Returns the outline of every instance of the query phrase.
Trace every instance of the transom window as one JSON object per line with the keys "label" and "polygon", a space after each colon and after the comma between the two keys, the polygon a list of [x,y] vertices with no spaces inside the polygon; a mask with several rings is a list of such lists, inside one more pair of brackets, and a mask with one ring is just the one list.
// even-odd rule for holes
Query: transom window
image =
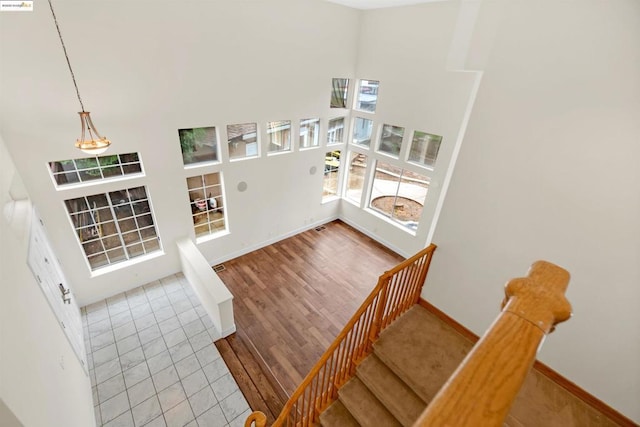
{"label": "transom window", "polygon": [[187,183],[190,201],[191,211],[196,237],[201,237],[226,230],[226,224],[224,212],[225,201],[224,196],[222,177],[221,173],[209,173],[211,174],[200,175],[187,178]]}
{"label": "transom window", "polygon": [[384,124],[382,130],[380,138],[380,143],[378,147],[378,151],[392,156],[398,159],[401,148],[404,132],[404,128],[402,127]]}
{"label": "transom window", "polygon": [[377,161],[371,193],[370,207],[380,213],[411,230],[416,230],[419,223],[431,178],[381,161]]}
{"label": "transom window", "polygon": [[257,127],[257,123],[245,123],[243,124],[233,124],[227,126],[227,131],[229,150],[229,155],[231,160],[253,157],[257,157],[259,154],[258,148]]}
{"label": "transom window", "polygon": [[300,148],[306,148],[315,147],[319,146],[320,118],[312,118],[310,119],[305,119],[301,120],[300,125],[300,136],[299,143]]}
{"label": "transom window", "polygon": [[376,109],[379,85],[379,81],[369,80],[360,80],[355,107],[356,110],[359,110],[374,113]]}
{"label": "transom window", "polygon": [[435,135],[419,131],[415,131],[413,137],[409,154],[408,161],[414,163],[431,168],[434,167],[442,140],[442,136]]}
{"label": "transom window", "polygon": [[267,123],[267,132],[269,143],[268,152],[270,153],[287,151],[291,151],[291,121],[273,121]]}
{"label": "transom window", "polygon": [[194,164],[212,162],[218,161],[218,141],[215,127],[206,127],[202,128],[182,129],[178,130],[184,166]]}
{"label": "transom window", "polygon": [[328,128],[327,133],[327,144],[330,145],[335,144],[339,144],[345,142],[344,135],[345,121],[345,117],[340,117],[329,120]]}
{"label": "transom window", "polygon": [[49,167],[56,186],[62,186],[121,177],[127,175],[134,175],[143,173],[140,159],[138,153],[127,153],[125,154],[119,154],[86,158],[63,160],[59,161],[49,162]]}
{"label": "transom window", "polygon": [[132,188],[87,196],[66,200],[65,204],[79,242],[83,249],[91,270],[94,270],[161,250],[160,240],[155,225],[151,206],[145,186]]}
{"label": "transom window", "polygon": [[365,119],[360,117],[356,117],[354,122],[353,137],[353,143],[360,146],[366,147],[370,147],[373,128],[373,120]]}
{"label": "transom window", "polygon": [[349,79],[343,78],[332,78],[332,90],[331,95],[330,108],[347,108],[348,90],[349,83]]}

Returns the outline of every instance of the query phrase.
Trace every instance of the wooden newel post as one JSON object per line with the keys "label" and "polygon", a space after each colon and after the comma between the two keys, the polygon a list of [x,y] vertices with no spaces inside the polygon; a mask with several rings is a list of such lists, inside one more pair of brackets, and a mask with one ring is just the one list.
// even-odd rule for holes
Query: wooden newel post
{"label": "wooden newel post", "polygon": [[544,261],[538,261],[531,266],[527,277],[514,279],[506,284],[502,313],[497,317],[492,326],[477,343],[451,377],[434,398],[414,426],[470,426],[497,427],[502,426],[513,402],[535,360],[536,354],[544,337],[553,330],[556,324],[566,320],[571,316],[571,307],[564,295],[570,278],[569,273],[560,267]]}

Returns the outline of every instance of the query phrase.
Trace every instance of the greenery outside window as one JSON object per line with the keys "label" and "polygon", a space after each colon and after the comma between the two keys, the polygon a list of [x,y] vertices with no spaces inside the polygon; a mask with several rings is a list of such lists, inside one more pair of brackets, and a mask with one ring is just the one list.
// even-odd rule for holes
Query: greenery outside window
{"label": "greenery outside window", "polygon": [[329,121],[327,133],[327,144],[330,145],[335,144],[339,144],[345,142],[344,136],[345,120],[344,116],[338,118],[330,119]]}
{"label": "greenery outside window", "polygon": [[433,168],[438,154],[442,139],[442,136],[435,135],[419,131],[415,131],[413,137],[409,154],[408,161],[425,167]]}
{"label": "greenery outside window", "polygon": [[267,132],[269,143],[268,152],[271,153],[276,152],[291,151],[291,121],[274,121],[267,123]]}
{"label": "greenery outside window", "polygon": [[357,203],[359,205],[361,202],[368,160],[367,155],[353,151],[349,153],[349,165],[345,197],[350,200]]}
{"label": "greenery outside window", "polygon": [[343,78],[332,78],[332,90],[331,95],[330,108],[347,108],[348,90],[349,83],[349,79]]}
{"label": "greenery outside window", "polygon": [[212,234],[226,230],[226,223],[224,211],[225,204],[222,177],[221,173],[211,173],[186,178],[189,195],[191,211],[196,238]]}
{"label": "greenery outside window", "polygon": [[327,152],[325,156],[324,174],[323,183],[323,201],[325,201],[332,198],[338,194],[338,183],[340,164],[341,151],[337,150],[335,151]]}
{"label": "greenery outside window", "polygon": [[373,122],[372,120],[356,117],[354,122],[353,137],[352,141],[354,144],[368,148],[370,146],[373,128]]}
{"label": "greenery outside window", "polygon": [[429,177],[383,162],[377,161],[376,166],[374,180],[371,191],[371,198],[370,207],[385,216],[411,230],[415,231],[418,226],[428,191],[430,181]]}
{"label": "greenery outside window", "polygon": [[378,151],[382,153],[388,154],[398,159],[401,148],[404,132],[404,128],[402,127],[390,125],[385,124],[382,129]]}
{"label": "greenery outside window", "polygon": [[355,108],[357,110],[375,113],[377,102],[379,83],[379,81],[369,80],[360,80]]}
{"label": "greenery outside window", "polygon": [[178,130],[184,166],[194,164],[212,162],[218,161],[218,141],[215,127],[206,127],[202,128],[182,129]]}
{"label": "greenery outside window", "polygon": [[86,158],[64,160],[52,162],[49,162],[49,167],[56,186],[62,186],[121,177],[127,175],[139,175],[143,174],[141,162],[138,153],[127,153],[125,154],[119,154]]}
{"label": "greenery outside window", "polygon": [[312,118],[310,119],[305,119],[301,120],[300,125],[300,138],[299,140],[300,148],[306,148],[315,147],[319,146],[320,118]]}
{"label": "greenery outside window", "polygon": [[257,157],[259,154],[257,132],[257,123],[245,123],[243,124],[233,124],[227,126],[227,132],[229,151],[229,156],[231,160],[244,158]]}
{"label": "greenery outside window", "polygon": [[160,239],[155,227],[152,209],[145,186],[132,188],[87,196],[66,200],[65,204],[77,237],[83,249],[91,269],[94,270],[161,250]]}

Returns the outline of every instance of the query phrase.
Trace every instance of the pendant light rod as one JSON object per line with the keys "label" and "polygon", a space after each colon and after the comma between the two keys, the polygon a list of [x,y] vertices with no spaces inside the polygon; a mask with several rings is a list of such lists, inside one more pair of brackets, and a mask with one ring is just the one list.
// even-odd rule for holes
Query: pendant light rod
{"label": "pendant light rod", "polygon": [[66,60],[73,82],[76,91],[77,97],[81,107],[82,112],[86,112],[85,111],[76,81],[74,73],[72,69],[65,45],[63,40],[56,16],[53,7],[51,0],[48,0],[49,5],[54,19],[54,21],[59,37],[64,53]]}

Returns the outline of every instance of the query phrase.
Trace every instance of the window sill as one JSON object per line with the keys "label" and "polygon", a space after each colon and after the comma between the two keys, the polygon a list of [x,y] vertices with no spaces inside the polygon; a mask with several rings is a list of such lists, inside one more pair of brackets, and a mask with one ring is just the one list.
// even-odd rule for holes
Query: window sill
{"label": "window sill", "polygon": [[109,273],[141,263],[165,255],[164,251],[160,250],[149,254],[138,257],[132,259],[127,261],[121,262],[97,269],[98,270],[91,271],[90,276],[92,278],[101,276]]}
{"label": "window sill", "polygon": [[104,184],[122,181],[145,177],[145,172],[139,172],[141,173],[130,174],[113,177],[99,179],[70,184],[59,185],[53,180],[56,191],[63,191],[75,189],[92,187]]}
{"label": "window sill", "polygon": [[204,236],[196,237],[196,244],[199,244],[207,242],[230,234],[231,233],[227,230],[224,230],[217,232]]}

